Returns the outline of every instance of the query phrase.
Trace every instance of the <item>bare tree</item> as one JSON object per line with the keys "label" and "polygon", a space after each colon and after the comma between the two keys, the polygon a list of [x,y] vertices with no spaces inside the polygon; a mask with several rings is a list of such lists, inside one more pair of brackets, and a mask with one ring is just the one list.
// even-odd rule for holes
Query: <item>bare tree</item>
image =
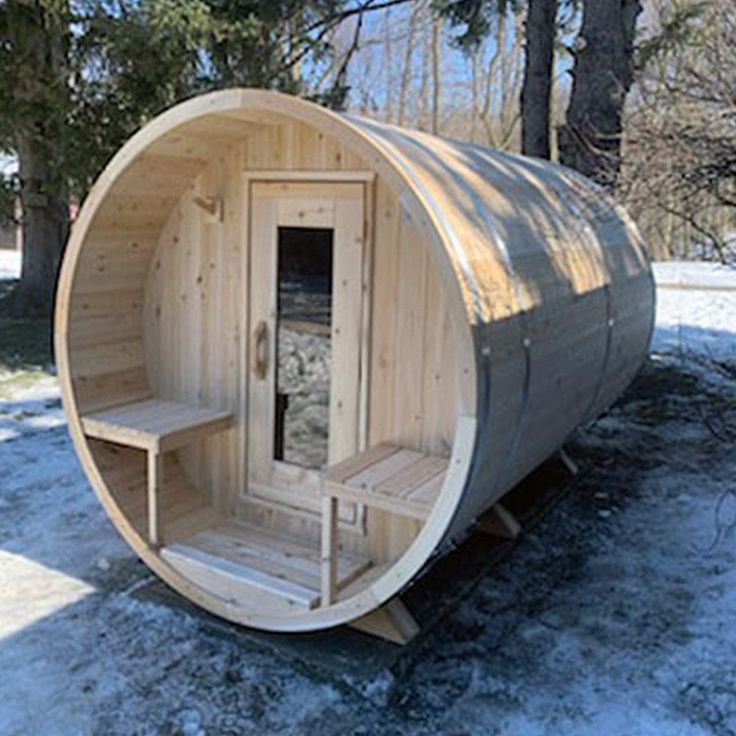
{"label": "bare tree", "polygon": [[636,23],[642,8],[640,0],[583,0],[583,14],[581,30],[574,43],[573,85],[565,123],[558,131],[560,161],[608,187],[615,186],[621,163],[622,118],[626,97],[634,78],[633,58]]}
{"label": "bare tree", "polygon": [[391,123],[393,120],[393,97],[392,84],[394,71],[393,66],[391,14],[390,8],[385,11],[384,20],[384,61],[385,83],[385,113],[384,117],[385,121]]}
{"label": "bare tree", "polygon": [[431,128],[431,132],[436,135],[439,131],[440,97],[440,76],[441,54],[441,17],[436,13],[432,18],[431,35],[432,82]]}
{"label": "bare tree", "polygon": [[529,0],[526,23],[525,62],[524,80],[521,95],[522,135],[522,150],[523,154],[549,159],[551,154],[550,131],[550,113],[558,0]]}
{"label": "bare tree", "polygon": [[626,121],[626,143],[620,193],[644,226],[650,238],[676,256],[715,257],[722,261],[736,261],[736,245],[734,233],[736,229],[736,6],[688,1],[665,8],[661,31],[652,43],[641,45],[643,69]]}
{"label": "bare tree", "polygon": [[416,1],[412,8],[408,20],[408,27],[405,45],[403,64],[398,101],[398,111],[397,122],[399,126],[405,125],[406,117],[407,100],[412,77],[413,58],[415,43],[415,37],[420,13],[423,7],[423,3]]}

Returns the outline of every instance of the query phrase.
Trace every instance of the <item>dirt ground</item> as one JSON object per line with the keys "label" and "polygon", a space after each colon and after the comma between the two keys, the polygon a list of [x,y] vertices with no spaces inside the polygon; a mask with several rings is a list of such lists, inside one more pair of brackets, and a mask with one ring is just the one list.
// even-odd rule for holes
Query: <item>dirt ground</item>
{"label": "dirt ground", "polygon": [[736,452],[736,360],[682,346],[682,334],[662,325],[653,353],[637,380],[610,412],[575,437],[569,451],[585,470],[576,484],[500,563],[488,564],[471,592],[420,643],[384,669],[362,678],[323,670],[255,639],[230,638],[198,614],[137,594],[152,578],[113,531],[82,474],[66,432],[54,377],[38,370],[0,372],[0,736],[94,736],[289,734],[425,734],[470,735],[597,734],[736,735]]}

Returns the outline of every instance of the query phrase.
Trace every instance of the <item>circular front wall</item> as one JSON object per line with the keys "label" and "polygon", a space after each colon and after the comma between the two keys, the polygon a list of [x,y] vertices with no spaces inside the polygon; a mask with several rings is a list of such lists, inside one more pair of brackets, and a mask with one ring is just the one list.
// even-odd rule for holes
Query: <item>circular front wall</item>
{"label": "circular front wall", "polygon": [[[416,575],[439,544],[457,508],[466,483],[475,443],[474,394],[476,381],[472,338],[461,293],[440,232],[406,175],[357,128],[343,118],[311,104],[275,93],[234,89],[197,98],[169,110],[140,131],[117,154],[94,185],[75,223],[62,268],[57,298],[55,340],[63,402],[77,452],[97,494],[114,525],[144,562],[176,590],[207,610],[235,622],[275,631],[302,631],[329,627],[365,615],[395,595]],[[358,593],[329,607],[287,613],[257,612],[224,600],[183,577],[148,544],[140,525],[132,523],[119,502],[121,493],[113,488],[112,473],[95,444],[84,436],[80,417],[108,405],[142,398],[156,378],[147,362],[142,330],[146,317],[145,288],[155,266],[154,256],[173,210],[184,194],[191,199],[194,180],[201,181],[202,161],[210,161],[238,136],[238,129],[255,130],[276,116],[302,121],[323,137],[339,142],[395,192],[401,192],[401,204],[411,217],[437,271],[466,369],[461,381],[465,394],[457,412],[463,415],[452,434],[452,457],[445,484],[426,523],[408,548],[377,578]],[[147,162],[169,156],[170,167],[154,175]],[[301,169],[320,169],[325,161],[303,162]],[[217,191],[217,176],[207,182]]]}

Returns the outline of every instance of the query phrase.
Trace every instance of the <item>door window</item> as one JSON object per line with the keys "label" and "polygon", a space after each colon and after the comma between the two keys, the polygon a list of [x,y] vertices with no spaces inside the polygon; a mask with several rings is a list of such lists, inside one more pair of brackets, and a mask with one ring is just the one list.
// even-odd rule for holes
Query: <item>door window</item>
{"label": "door window", "polygon": [[333,250],[333,229],[327,228],[278,227],[277,275],[276,356],[275,374],[276,392],[273,451],[273,459],[317,470],[327,466],[329,441],[332,296]]}

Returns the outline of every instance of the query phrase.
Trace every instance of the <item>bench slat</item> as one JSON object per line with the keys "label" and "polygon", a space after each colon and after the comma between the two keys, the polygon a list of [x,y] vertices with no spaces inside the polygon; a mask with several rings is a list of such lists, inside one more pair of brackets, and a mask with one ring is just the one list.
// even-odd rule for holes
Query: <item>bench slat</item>
{"label": "bench slat", "polygon": [[82,417],[84,431],[87,436],[151,451],[162,452],[178,448],[199,438],[227,429],[232,424],[232,413],[180,403],[158,399],[149,399]]}
{"label": "bench slat", "polygon": [[389,512],[418,519],[426,519],[443,484],[449,462],[446,458],[439,457],[392,445],[381,444],[373,447],[327,470],[324,476],[323,494],[329,496]]}

